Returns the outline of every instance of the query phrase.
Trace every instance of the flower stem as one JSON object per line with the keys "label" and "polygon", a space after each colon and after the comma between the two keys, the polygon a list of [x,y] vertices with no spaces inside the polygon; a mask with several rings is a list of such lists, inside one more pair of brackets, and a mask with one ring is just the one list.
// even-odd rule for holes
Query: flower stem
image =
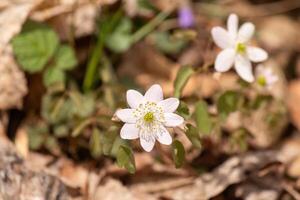
{"label": "flower stem", "polygon": [[[122,10],[120,8],[111,18],[111,19],[105,19],[101,25],[99,32],[97,36],[97,41],[96,45],[88,62],[87,68],[84,79],[83,84],[83,89],[85,92],[89,91],[92,87],[94,83],[95,79],[95,75],[97,74],[97,67],[103,54],[104,43],[108,34],[112,31],[117,24],[118,22],[121,18],[123,14]],[[107,21],[109,20],[109,24]]]}
{"label": "flower stem", "polygon": [[153,19],[148,23],[145,25],[140,29],[133,34],[131,38],[131,42],[132,44],[137,42],[143,38],[152,31],[161,23],[165,20],[164,19],[168,17],[170,13],[171,12],[161,12]]}

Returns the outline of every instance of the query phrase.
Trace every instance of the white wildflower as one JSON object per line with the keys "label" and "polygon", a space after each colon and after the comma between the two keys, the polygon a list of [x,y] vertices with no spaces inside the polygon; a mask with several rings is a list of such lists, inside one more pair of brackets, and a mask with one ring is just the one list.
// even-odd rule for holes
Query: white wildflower
{"label": "white wildflower", "polygon": [[170,98],[163,100],[163,92],[161,86],[156,84],[150,87],[144,96],[137,91],[133,90],[127,90],[127,102],[130,108],[118,110],[115,115],[122,121],[125,122],[120,132],[121,138],[126,139],[135,139],[140,138],[140,143],[145,151],[150,152],[153,148],[156,140],[163,144],[168,145],[172,144],[172,138],[169,133],[166,127],[175,127],[180,125],[185,121],[182,117],[174,113],[179,105],[179,100],[176,98]]}
{"label": "white wildflower", "polygon": [[215,67],[216,71],[221,72],[227,71],[234,65],[236,71],[240,77],[244,80],[248,82],[253,82],[254,78],[252,70],[252,66],[250,61],[255,62],[260,62],[266,60],[268,56],[267,52],[262,49],[257,47],[249,46],[248,43],[253,35],[255,30],[255,26],[249,22],[244,23],[238,30],[238,18],[236,14],[232,14],[228,17],[227,26],[228,31],[221,27],[214,27],[211,32],[214,41],[219,47],[223,49],[218,55],[215,61]]}
{"label": "white wildflower", "polygon": [[278,77],[273,71],[271,68],[268,68],[263,65],[258,65],[255,71],[256,76],[256,80],[257,84],[264,88],[271,89],[272,86],[278,81]]}

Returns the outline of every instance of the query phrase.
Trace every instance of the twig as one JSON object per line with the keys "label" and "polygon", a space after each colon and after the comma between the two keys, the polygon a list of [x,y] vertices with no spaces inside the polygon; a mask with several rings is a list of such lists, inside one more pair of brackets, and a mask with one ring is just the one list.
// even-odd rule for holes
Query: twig
{"label": "twig", "polygon": [[300,195],[293,187],[293,186],[286,182],[283,182],[282,186],[285,191],[287,192],[293,197],[297,200],[300,200]]}

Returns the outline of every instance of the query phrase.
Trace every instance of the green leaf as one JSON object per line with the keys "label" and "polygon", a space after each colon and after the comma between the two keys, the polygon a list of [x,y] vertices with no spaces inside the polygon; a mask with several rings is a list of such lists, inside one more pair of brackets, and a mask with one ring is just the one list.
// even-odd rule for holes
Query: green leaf
{"label": "green leaf", "polygon": [[76,137],[80,135],[86,127],[92,124],[93,122],[94,121],[90,118],[83,120],[78,123],[74,128],[71,134],[72,137]]}
{"label": "green leaf", "polygon": [[136,170],[134,156],[131,149],[128,147],[124,146],[120,146],[116,157],[118,166],[122,167],[128,170],[130,172],[128,173],[134,174]]}
{"label": "green leaf", "polygon": [[72,110],[74,115],[78,117],[83,118],[88,117],[94,112],[96,104],[94,95],[92,93],[88,93],[84,95],[76,91],[71,91],[73,92],[69,92],[70,99],[73,105]]}
{"label": "green leaf", "polygon": [[68,136],[69,134],[69,129],[65,124],[61,124],[61,125],[54,126],[53,131],[55,136],[59,138],[63,138]]}
{"label": "green leaf", "polygon": [[118,136],[118,132],[115,130],[111,130],[106,133],[104,133],[101,135],[102,147],[103,147],[102,150],[104,155],[109,156],[111,155],[112,149],[115,141]]}
{"label": "green leaf", "polygon": [[50,59],[54,54],[58,45],[59,41],[57,34],[50,28],[44,25],[35,23],[28,23],[24,25],[23,31],[12,40],[13,51],[16,56],[18,61],[21,65],[23,69],[31,73],[38,72],[42,70]]}
{"label": "green leaf", "polygon": [[43,82],[46,87],[49,87],[53,85],[61,83],[65,83],[66,75],[65,77],[65,72],[58,68],[49,68],[44,72],[43,77]]}
{"label": "green leaf", "polygon": [[206,102],[202,100],[196,104],[195,109],[196,124],[199,131],[204,134],[209,134],[211,131],[213,127],[213,123],[210,115],[208,111],[208,107]]}
{"label": "green leaf", "polygon": [[177,112],[178,114],[186,119],[188,119],[190,116],[190,112],[188,106],[185,102],[181,101],[180,100],[180,104],[177,110]]}
{"label": "green leaf", "polygon": [[187,82],[194,72],[195,71],[191,68],[186,66],[182,67],[180,67],[182,68],[178,71],[177,76],[174,83],[174,96],[178,98],[179,98],[183,89]]}
{"label": "green leaf", "polygon": [[189,140],[190,140],[194,147],[201,149],[202,147],[201,141],[198,133],[198,129],[190,124],[187,124],[187,131],[185,132]]}
{"label": "green leaf", "polygon": [[33,150],[37,150],[41,148],[44,143],[47,136],[49,130],[48,129],[46,125],[47,124],[37,124],[37,125],[29,127],[28,127],[27,131],[29,140],[29,148]]}
{"label": "green leaf", "polygon": [[57,155],[60,153],[60,147],[56,138],[52,136],[48,136],[46,140],[45,141],[44,145],[46,149],[50,151],[52,154]]}
{"label": "green leaf", "polygon": [[108,36],[105,42],[105,43],[109,49],[117,53],[120,53],[126,51],[131,45],[131,37],[132,23],[130,19],[124,16],[114,30],[112,34]]}
{"label": "green leaf", "polygon": [[62,45],[60,46],[59,46],[55,54],[53,63],[54,64],[49,67],[56,68],[62,70],[70,70],[74,68],[77,64],[77,60],[73,48],[68,45]]}
{"label": "green leaf", "polygon": [[187,43],[185,40],[172,38],[167,32],[156,32],[154,35],[155,44],[158,49],[168,54],[174,54],[178,53],[185,47]]}
{"label": "green leaf", "polygon": [[92,135],[89,142],[91,155],[95,158],[99,158],[101,156],[102,152],[102,147],[100,138],[101,134],[98,128],[94,128],[92,134]]}
{"label": "green leaf", "polygon": [[174,140],[172,144],[172,154],[175,165],[176,168],[180,168],[183,164],[185,160],[185,151],[184,147],[180,141],[176,140]]}
{"label": "green leaf", "polygon": [[221,118],[224,120],[230,113],[235,111],[237,110],[240,98],[240,96],[237,92],[233,91],[227,91],[221,95],[218,99],[217,104],[217,108]]}

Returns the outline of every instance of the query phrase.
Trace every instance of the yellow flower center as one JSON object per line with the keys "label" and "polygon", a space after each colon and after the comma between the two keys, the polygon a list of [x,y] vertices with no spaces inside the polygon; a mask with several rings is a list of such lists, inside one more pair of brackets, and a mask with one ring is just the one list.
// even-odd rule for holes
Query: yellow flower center
{"label": "yellow flower center", "polygon": [[241,54],[247,53],[246,52],[246,48],[245,44],[241,43],[238,43],[236,47],[236,52],[237,52]]}
{"label": "yellow flower center", "polygon": [[149,112],[145,114],[144,117],[144,121],[148,123],[150,123],[154,121],[154,116],[153,112]]}
{"label": "yellow flower center", "polygon": [[263,76],[259,76],[257,79],[257,83],[262,86],[266,86],[267,82],[266,83],[266,78]]}

